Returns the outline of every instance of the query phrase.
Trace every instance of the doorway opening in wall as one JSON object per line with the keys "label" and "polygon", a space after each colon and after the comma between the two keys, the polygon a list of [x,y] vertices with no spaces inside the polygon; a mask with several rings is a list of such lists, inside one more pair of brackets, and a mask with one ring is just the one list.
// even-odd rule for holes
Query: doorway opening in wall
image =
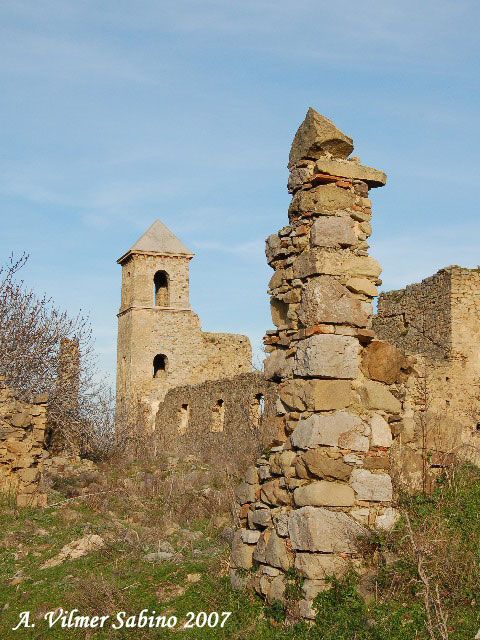
{"label": "doorway opening in wall", "polygon": [[260,412],[260,416],[263,416],[264,411],[265,407],[265,399],[263,394],[262,393],[258,393],[256,397],[258,402]]}
{"label": "doorway opening in wall", "polygon": [[223,399],[218,399],[212,408],[211,425],[211,432],[223,432],[224,428],[225,405]]}
{"label": "doorway opening in wall", "polygon": [[179,410],[179,414],[178,416],[179,420],[178,425],[178,434],[185,434],[187,430],[188,426],[189,418],[190,408],[188,404],[182,404]]}
{"label": "doorway opening in wall", "polygon": [[249,421],[251,429],[258,429],[260,425],[260,421],[262,416],[264,412],[265,400],[263,393],[257,393],[253,398],[250,404],[249,411]]}
{"label": "doorway opening in wall", "polygon": [[160,306],[165,307],[169,306],[169,278],[167,272],[160,270],[155,273],[154,278],[154,306]]}
{"label": "doorway opening in wall", "polygon": [[165,354],[158,354],[154,357],[153,364],[153,378],[160,379],[166,376],[167,370],[168,360]]}

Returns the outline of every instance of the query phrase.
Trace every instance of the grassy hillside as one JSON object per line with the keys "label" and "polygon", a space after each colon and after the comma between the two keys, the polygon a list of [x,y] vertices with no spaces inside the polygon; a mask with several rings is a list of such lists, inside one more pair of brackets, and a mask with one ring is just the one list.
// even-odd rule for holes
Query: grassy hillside
{"label": "grassy hillside", "polygon": [[[109,466],[79,473],[71,478],[53,477],[49,491],[50,507],[44,510],[18,509],[7,499],[0,505],[0,637],[24,639],[106,638],[142,640],[146,638],[224,638],[255,639],[390,640],[434,639],[473,640],[480,626],[480,470],[466,467],[445,479],[431,498],[402,499],[403,518],[394,533],[365,543],[369,571],[361,578],[352,574],[341,583],[333,581],[331,589],[317,596],[317,620],[312,624],[292,620],[301,579],[292,571],[289,606],[265,606],[256,595],[231,591],[228,578],[228,527],[230,522],[231,478],[190,460],[179,464],[133,465],[121,469]],[[112,629],[108,620],[103,629],[48,628],[43,615],[60,607],[69,611],[75,607],[84,615],[114,615],[120,610],[135,616],[143,609],[179,619],[174,629],[129,628]],[[105,547],[79,558],[66,560],[52,568],[41,568],[44,562],[54,557],[63,546],[88,534],[101,535]],[[224,627],[183,629],[188,612],[232,612]],[[31,611],[30,627],[12,631],[22,611]]]}

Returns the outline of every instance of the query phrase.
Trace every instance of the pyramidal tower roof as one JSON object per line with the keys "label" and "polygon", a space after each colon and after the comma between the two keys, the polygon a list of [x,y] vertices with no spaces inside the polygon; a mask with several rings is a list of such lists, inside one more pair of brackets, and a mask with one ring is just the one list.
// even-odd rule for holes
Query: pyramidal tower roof
{"label": "pyramidal tower roof", "polygon": [[122,262],[132,252],[144,252],[162,254],[172,254],[177,255],[194,256],[193,252],[186,247],[183,243],[161,220],[157,219],[147,230],[117,262]]}

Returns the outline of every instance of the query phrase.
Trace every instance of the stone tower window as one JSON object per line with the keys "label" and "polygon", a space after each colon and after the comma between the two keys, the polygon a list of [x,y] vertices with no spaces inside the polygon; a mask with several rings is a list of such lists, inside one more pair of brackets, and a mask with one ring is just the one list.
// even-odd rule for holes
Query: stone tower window
{"label": "stone tower window", "polygon": [[154,306],[160,306],[165,307],[169,306],[169,278],[167,272],[160,270],[155,273],[154,278]]}
{"label": "stone tower window", "polygon": [[168,358],[163,354],[158,354],[154,357],[153,364],[153,378],[162,378],[166,376],[167,370]]}
{"label": "stone tower window", "polygon": [[224,423],[225,407],[223,399],[219,399],[214,405],[212,409],[211,432],[222,432],[224,429]]}

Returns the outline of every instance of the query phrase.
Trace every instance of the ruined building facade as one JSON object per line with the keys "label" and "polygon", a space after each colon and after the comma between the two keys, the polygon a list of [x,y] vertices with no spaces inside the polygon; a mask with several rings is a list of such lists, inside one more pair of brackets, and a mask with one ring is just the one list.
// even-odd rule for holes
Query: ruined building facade
{"label": "ruined building facade", "polygon": [[129,412],[138,401],[148,408],[153,421],[157,410],[169,390],[177,386],[227,378],[251,371],[251,347],[248,337],[241,335],[203,332],[198,315],[190,308],[189,291],[189,263],[194,255],[160,220],[156,220],[134,245],[118,261],[122,268],[121,302],[118,319],[117,374],[117,412]]}
{"label": "ruined building facade", "polygon": [[416,376],[410,381],[406,401],[407,414],[404,419],[405,428],[402,437],[404,449],[399,459],[398,472],[408,487],[419,489],[422,451],[433,465],[458,458],[480,464],[480,268],[470,269],[450,265],[417,284],[408,285],[405,289],[385,292],[380,295],[377,315],[374,319],[374,328],[379,337],[395,345],[415,359]]}

